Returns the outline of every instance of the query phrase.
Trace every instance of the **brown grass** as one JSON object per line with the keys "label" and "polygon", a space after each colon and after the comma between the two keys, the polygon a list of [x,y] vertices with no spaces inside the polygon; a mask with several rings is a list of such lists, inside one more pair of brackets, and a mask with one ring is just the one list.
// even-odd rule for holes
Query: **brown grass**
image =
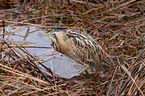
{"label": "brown grass", "polygon": [[[43,0],[40,2],[26,2],[21,5],[22,10],[19,12],[6,13],[4,9],[0,11],[0,12],[5,14],[0,15],[4,17],[5,23],[1,24],[4,28],[5,26],[24,25],[32,25],[36,26],[40,25],[46,30],[56,29],[71,28],[75,28],[86,29],[87,33],[95,37],[108,53],[114,57],[114,61],[116,65],[114,69],[110,71],[109,75],[105,77],[102,77],[97,74],[84,74],[68,79],[64,78],[54,75],[52,71],[44,66],[41,62],[31,55],[25,48],[26,47],[19,46],[15,43],[4,38],[0,38],[0,75],[0,95],[4,96],[5,95],[15,96],[20,95],[30,95],[34,96],[41,95],[73,95],[94,95],[101,96],[106,95],[110,96],[111,95],[115,96],[119,95],[136,96],[143,96],[145,93],[145,15],[145,1],[143,0],[84,0]],[[51,74],[46,74],[40,71],[39,67],[36,66],[40,64]],[[5,33],[1,33],[0,36],[11,34],[9,31]],[[12,44],[16,46],[20,49],[18,50],[10,44]],[[24,56],[21,54],[23,51],[26,55]],[[11,16],[10,19],[7,17]],[[3,32],[5,31],[3,27]]]}

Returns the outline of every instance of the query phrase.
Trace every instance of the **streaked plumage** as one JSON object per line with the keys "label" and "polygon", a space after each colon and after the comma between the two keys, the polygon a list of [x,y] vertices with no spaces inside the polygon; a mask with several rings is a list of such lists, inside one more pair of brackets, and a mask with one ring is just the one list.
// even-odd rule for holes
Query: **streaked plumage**
{"label": "streaked plumage", "polygon": [[[86,66],[88,66],[83,71],[89,68],[89,66],[99,66],[97,65],[101,64],[102,60],[106,62],[106,64],[105,65],[109,67],[113,66],[113,64],[110,60],[108,56],[104,50],[99,43],[95,40],[89,35],[88,35],[82,31],[77,29],[67,29],[63,30],[57,30],[54,32],[50,33],[50,36],[49,36],[52,41],[53,46],[55,50],[68,56],[77,62],[82,64]],[[80,73],[82,73],[81,71]]]}

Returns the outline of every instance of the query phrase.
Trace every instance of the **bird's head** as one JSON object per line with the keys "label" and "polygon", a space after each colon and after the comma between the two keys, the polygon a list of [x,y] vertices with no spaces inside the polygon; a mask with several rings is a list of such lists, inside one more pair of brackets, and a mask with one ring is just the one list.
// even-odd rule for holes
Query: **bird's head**
{"label": "bird's head", "polygon": [[68,36],[67,37],[67,32],[64,30],[59,30],[61,31],[57,30],[59,31],[51,32],[49,34],[49,38],[51,39],[53,47],[54,47],[54,49],[62,53],[64,53],[70,50],[72,48],[69,48],[73,45],[71,45],[72,43]]}

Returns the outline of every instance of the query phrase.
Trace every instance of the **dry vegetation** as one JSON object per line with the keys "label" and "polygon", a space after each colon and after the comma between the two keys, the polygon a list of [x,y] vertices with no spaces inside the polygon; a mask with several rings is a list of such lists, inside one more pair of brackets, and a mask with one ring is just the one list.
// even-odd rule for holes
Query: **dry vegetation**
{"label": "dry vegetation", "polygon": [[[9,95],[10,96],[28,95],[32,96],[47,95],[60,95],[64,96],[71,95],[95,95],[99,96],[108,95],[118,96],[116,95],[139,96],[143,96],[145,93],[145,0],[41,0],[38,2],[33,2],[33,0],[28,0],[31,2],[27,2],[27,0],[22,0],[25,2],[18,6],[22,8],[19,12],[5,13],[6,9],[0,10],[3,15],[4,23],[0,23],[2,27],[6,26],[19,25],[41,25],[44,30],[58,29],[67,28],[80,28],[86,30],[88,34],[92,35],[96,38],[109,54],[116,57],[114,61],[116,65],[114,69],[110,71],[110,75],[106,77],[102,77],[93,73],[91,74],[83,74],[79,76],[74,77],[70,79],[67,79],[54,75],[49,68],[47,68],[38,60],[34,57],[23,47],[15,43],[5,39],[4,35],[10,34],[10,32],[5,32],[3,27],[3,33],[0,34],[1,38],[0,39],[0,90],[0,95],[3,96]],[[45,74],[35,65],[40,64],[51,74]],[[11,46],[11,44],[15,45],[19,48],[17,49]],[[23,51],[26,55],[25,56],[21,54]],[[9,18],[10,14],[12,16]]]}

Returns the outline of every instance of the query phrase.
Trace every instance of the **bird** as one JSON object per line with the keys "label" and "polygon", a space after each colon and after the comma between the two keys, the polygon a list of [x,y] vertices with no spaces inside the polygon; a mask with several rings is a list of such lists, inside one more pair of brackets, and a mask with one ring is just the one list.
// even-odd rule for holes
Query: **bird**
{"label": "bird", "polygon": [[[69,57],[78,63],[82,64],[84,67],[85,65],[84,69],[79,72],[80,74],[87,70],[88,68],[97,66],[98,68],[100,64],[101,65],[104,65],[108,67],[114,66],[114,64],[111,60],[109,56],[100,44],[94,38],[87,34],[84,30],[78,29],[60,29],[62,30],[57,30],[50,32],[48,37],[51,39],[53,48],[57,51]],[[100,62],[104,61],[107,64],[103,64]]]}

